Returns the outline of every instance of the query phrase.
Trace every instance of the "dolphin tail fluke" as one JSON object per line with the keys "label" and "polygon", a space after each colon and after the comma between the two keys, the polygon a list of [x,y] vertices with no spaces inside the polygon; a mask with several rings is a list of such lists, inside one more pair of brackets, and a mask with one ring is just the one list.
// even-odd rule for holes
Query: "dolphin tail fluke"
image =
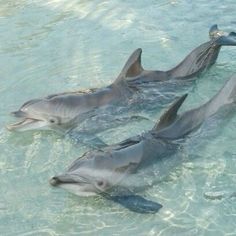
{"label": "dolphin tail fluke", "polygon": [[216,24],[215,24],[211,26],[209,30],[209,35],[210,39],[218,38],[220,35],[223,35],[223,31],[221,31],[218,29],[218,25]]}
{"label": "dolphin tail fluke", "polygon": [[222,31],[219,30],[217,25],[216,24],[212,26],[209,31],[209,36],[212,41],[213,39],[215,43],[220,46],[235,46],[236,44],[236,34],[235,32],[231,32],[227,35]]}

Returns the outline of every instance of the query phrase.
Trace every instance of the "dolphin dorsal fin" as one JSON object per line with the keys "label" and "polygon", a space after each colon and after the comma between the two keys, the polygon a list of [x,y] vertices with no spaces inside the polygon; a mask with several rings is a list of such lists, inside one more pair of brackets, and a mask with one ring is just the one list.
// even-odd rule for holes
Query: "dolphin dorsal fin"
{"label": "dolphin dorsal fin", "polygon": [[142,49],[140,48],[134,51],[128,60],[123,69],[125,77],[134,77],[140,74],[143,70],[143,68],[141,64],[141,59]]}
{"label": "dolphin dorsal fin", "polygon": [[140,47],[133,52],[127,61],[122,70],[116,81],[121,80],[127,77],[134,77],[140,74],[143,70],[143,68],[141,64],[141,58],[142,50]]}
{"label": "dolphin dorsal fin", "polygon": [[157,123],[153,128],[153,130],[158,131],[169,126],[172,122],[173,123],[177,116],[178,111],[181,106],[186,98],[188,94],[184,94],[184,95],[177,99],[170,107],[161,117],[159,121]]}

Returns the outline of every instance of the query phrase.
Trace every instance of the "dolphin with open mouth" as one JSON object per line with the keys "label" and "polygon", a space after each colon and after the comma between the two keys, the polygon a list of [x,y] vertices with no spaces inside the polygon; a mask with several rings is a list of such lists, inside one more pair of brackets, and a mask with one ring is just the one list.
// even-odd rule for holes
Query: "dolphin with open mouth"
{"label": "dolphin with open mouth", "polygon": [[18,123],[7,125],[8,129],[12,131],[22,131],[39,129],[68,131],[76,127],[84,120],[94,115],[94,111],[98,108],[116,104],[117,105],[121,102],[125,102],[140,90],[141,84],[153,82],[157,82],[170,80],[187,79],[191,78],[197,75],[214,64],[218,56],[221,47],[229,45],[234,46],[236,45],[236,33],[232,32],[227,35],[221,31],[218,30],[217,25],[213,25],[210,29],[209,33],[210,37],[210,41],[202,44],[192,51],[182,62],[172,69],[165,71],[152,71],[143,69],[141,62],[141,56],[142,50],[140,49],[135,50],[129,58],[117,79],[110,85],[104,88],[96,89],[91,89],[87,91],[69,92],[51,95],[44,98],[31,100],[22,105],[18,111],[12,113],[15,117],[21,119]]}
{"label": "dolphin with open mouth", "polygon": [[[176,100],[162,116],[153,129],[143,134],[125,140],[119,143],[85,153],[83,156],[74,161],[65,173],[53,177],[50,181],[51,185],[61,187],[68,190],[73,193],[80,196],[99,194],[108,199],[118,203],[135,212],[148,213],[155,213],[162,207],[161,204],[148,200],[140,196],[135,194],[131,190],[123,191],[129,186],[129,182],[133,177],[138,175],[141,170],[145,170],[149,173],[148,168],[156,163],[160,163],[178,149],[179,146],[186,136],[199,128],[206,121],[211,117],[223,111],[227,108],[231,111],[236,99],[236,75],[228,80],[219,92],[211,99],[204,104],[194,109],[178,114],[179,109],[188,95],[186,94]],[[181,142],[176,141],[181,139]]]}

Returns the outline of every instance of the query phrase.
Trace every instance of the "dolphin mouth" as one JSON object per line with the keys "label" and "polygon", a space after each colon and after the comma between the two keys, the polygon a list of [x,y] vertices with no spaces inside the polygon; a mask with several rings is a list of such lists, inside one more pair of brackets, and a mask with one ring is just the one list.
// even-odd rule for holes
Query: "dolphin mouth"
{"label": "dolphin mouth", "polygon": [[92,185],[88,182],[82,177],[76,176],[72,176],[65,174],[66,175],[55,176],[50,179],[49,182],[53,187],[60,187],[78,196],[86,197],[91,196],[93,196],[97,194],[95,190]]}
{"label": "dolphin mouth", "polygon": [[54,176],[56,177],[52,177],[49,181],[50,184],[55,187],[60,185],[61,184],[78,184],[78,182],[72,179],[62,180],[61,181],[60,177]]}
{"label": "dolphin mouth", "polygon": [[37,118],[37,116],[34,117],[26,112],[25,112],[20,109],[20,110],[12,112],[10,114],[18,119],[22,119],[21,120],[15,123],[7,125],[6,128],[10,131],[26,131],[30,130],[39,129],[43,127],[47,126],[47,121]]}
{"label": "dolphin mouth", "polygon": [[52,186],[58,186],[62,184],[76,184],[80,185],[81,184],[83,185],[88,183],[84,177],[71,175],[67,174],[65,174],[63,175],[55,176],[50,179],[49,182]]}
{"label": "dolphin mouth", "polygon": [[24,119],[20,121],[12,124],[7,125],[6,128],[10,131],[25,131],[34,129],[38,129],[44,127],[46,124],[46,122],[42,120],[31,118],[22,118]]}

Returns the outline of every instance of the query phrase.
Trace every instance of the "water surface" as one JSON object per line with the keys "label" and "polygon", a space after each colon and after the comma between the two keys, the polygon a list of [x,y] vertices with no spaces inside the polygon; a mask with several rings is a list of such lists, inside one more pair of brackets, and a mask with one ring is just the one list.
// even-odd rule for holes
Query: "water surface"
{"label": "water surface", "polygon": [[[157,215],[144,215],[133,213],[119,206],[98,197],[88,198],[80,198],[62,190],[50,187],[47,181],[50,177],[62,171],[76,158],[89,149],[86,145],[78,144],[53,132],[43,132],[9,133],[4,126],[13,120],[9,115],[10,111],[18,109],[21,104],[29,99],[43,96],[54,93],[72,90],[106,86],[116,78],[126,60],[133,50],[139,47],[143,48],[143,66],[148,69],[168,69],[175,65],[195,47],[208,39],[208,30],[211,25],[217,23],[219,28],[229,32],[236,29],[235,11],[236,5],[235,0],[195,1],[184,0],[128,1],[30,0],[1,0],[0,5],[0,31],[1,35],[0,52],[0,94],[1,98],[0,109],[0,176],[1,180],[0,195],[0,235],[166,235],[236,235],[236,154],[235,139],[236,115],[225,116],[220,124],[211,121],[186,142],[185,148],[178,154],[181,158],[174,169],[170,169],[165,178],[142,194],[148,198],[162,203],[164,207]],[[236,47],[222,48],[216,66],[183,89],[190,93],[183,109],[191,108],[209,99],[236,70]],[[110,129],[97,135],[108,143],[113,143],[149,129],[153,126],[160,113],[160,108],[139,113],[150,118]]]}

